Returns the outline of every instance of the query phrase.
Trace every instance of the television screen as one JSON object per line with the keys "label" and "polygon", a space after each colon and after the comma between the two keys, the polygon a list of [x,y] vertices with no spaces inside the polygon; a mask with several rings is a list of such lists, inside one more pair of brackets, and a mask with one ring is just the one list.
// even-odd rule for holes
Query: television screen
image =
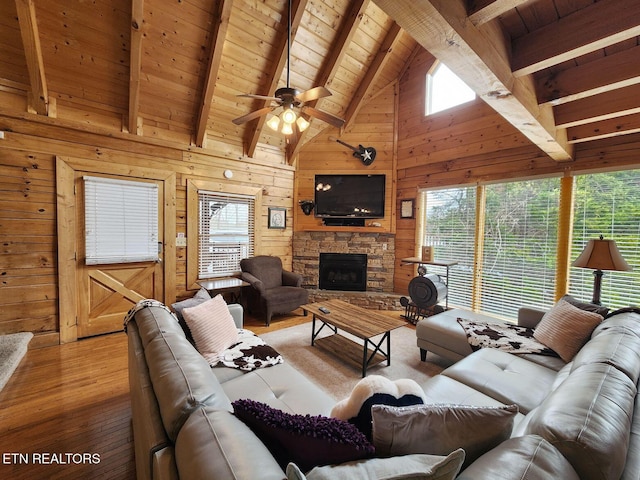
{"label": "television screen", "polygon": [[315,175],[315,217],[358,217],[383,218],[385,205],[385,174],[367,175],[356,174],[346,175]]}

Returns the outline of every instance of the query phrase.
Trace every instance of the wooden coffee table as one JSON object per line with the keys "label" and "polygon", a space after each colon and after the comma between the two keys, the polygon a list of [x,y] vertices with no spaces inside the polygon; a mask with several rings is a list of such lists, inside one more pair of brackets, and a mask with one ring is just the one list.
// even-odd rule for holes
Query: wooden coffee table
{"label": "wooden coffee table", "polygon": [[[317,345],[339,356],[352,365],[362,369],[362,377],[366,376],[368,366],[376,364],[386,360],[389,366],[391,359],[391,350],[390,334],[391,330],[406,325],[406,321],[353,305],[343,301],[334,299],[301,306],[305,314],[310,311],[313,315],[311,345]],[[338,330],[343,331],[363,340],[362,344],[352,340],[340,334]],[[318,334],[326,327],[333,331],[332,335],[318,338]],[[328,309],[329,313],[322,312],[319,307],[324,307]],[[383,336],[378,340],[374,341],[372,337]],[[320,324],[316,330],[316,319]],[[372,349],[370,353],[369,349],[370,345]]]}

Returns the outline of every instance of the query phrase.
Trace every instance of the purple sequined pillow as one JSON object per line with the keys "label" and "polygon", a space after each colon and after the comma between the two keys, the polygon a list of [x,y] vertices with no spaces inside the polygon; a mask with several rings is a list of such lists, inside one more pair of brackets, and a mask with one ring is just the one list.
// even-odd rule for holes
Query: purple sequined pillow
{"label": "purple sequined pillow", "polygon": [[356,427],[347,422],[330,417],[292,414],[273,408],[263,403],[245,399],[232,402],[235,415],[252,429],[269,449],[284,470],[289,462],[295,462],[302,471],[307,471],[316,466],[341,463],[371,457],[374,453],[374,447]]}

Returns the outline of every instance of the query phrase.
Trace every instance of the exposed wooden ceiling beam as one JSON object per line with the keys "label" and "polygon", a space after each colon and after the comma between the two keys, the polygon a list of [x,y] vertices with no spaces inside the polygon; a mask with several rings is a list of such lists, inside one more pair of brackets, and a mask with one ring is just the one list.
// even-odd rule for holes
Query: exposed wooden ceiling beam
{"label": "exposed wooden ceiling beam", "polygon": [[138,120],[140,89],[140,80],[142,56],[142,42],[143,34],[142,29],[143,25],[144,5],[144,0],[132,0],[131,36],[130,41],[131,45],[130,54],[129,85],[128,127],[129,133],[136,135],[141,134],[138,130]]}
{"label": "exposed wooden ceiling beam", "polygon": [[543,76],[537,78],[536,85],[538,99],[540,103],[550,103],[554,105],[565,103],[619,88],[640,83],[640,45],[632,48],[607,56],[573,68]]}
{"label": "exposed wooden ceiling beam", "polygon": [[474,0],[470,1],[468,14],[470,19],[474,25],[478,26],[488,22],[494,19],[512,9],[529,1],[529,0]]}
{"label": "exposed wooden ceiling beam", "polygon": [[197,113],[197,119],[195,142],[198,147],[203,147],[205,142],[207,125],[213,99],[216,81],[221,62],[223,46],[227,31],[233,0],[221,0],[217,2],[217,10],[214,15],[210,41],[210,53],[199,109]]}
{"label": "exposed wooden ceiling beam", "polygon": [[375,0],[379,6],[430,53],[443,62],[464,81],[488,104],[550,157],[558,161],[570,160],[574,149],[566,142],[566,130],[558,130],[555,126],[551,107],[538,105],[532,77],[515,78],[511,71],[508,58],[509,49],[504,46],[504,40],[488,30],[480,30],[467,19],[465,0],[449,0],[445,2],[434,0]]}
{"label": "exposed wooden ceiling beam", "polygon": [[365,99],[368,99],[370,91],[390,58],[392,52],[402,35],[402,30],[398,24],[394,22],[382,43],[379,50],[370,65],[364,77],[353,96],[347,108],[344,116],[345,122],[344,129],[347,130],[355,119]]}
{"label": "exposed wooden ceiling beam", "polygon": [[[281,76],[286,67],[287,59],[287,39],[286,35],[282,35],[275,47],[273,54],[274,61],[270,62],[271,66],[270,70],[265,72],[269,81],[263,93],[265,95],[273,95],[275,91],[278,87]],[[257,121],[253,122],[247,130],[247,156],[253,157],[263,128],[266,121],[267,116],[261,116]],[[308,0],[293,0],[291,7],[291,44],[293,44],[299,26],[307,4]],[[267,107],[271,104],[270,100],[261,101],[256,110]],[[287,14],[286,9],[283,18],[286,18]]]}
{"label": "exposed wooden ceiling beam", "polygon": [[512,41],[512,68],[516,76],[526,75],[628,39],[640,35],[640,11],[637,0],[602,0],[567,16]]}
{"label": "exposed wooden ceiling beam", "polygon": [[[351,5],[348,12],[339,28],[339,35],[332,45],[327,57],[325,58],[323,67],[317,76],[313,86],[324,86],[330,89],[330,85],[340,66],[344,56],[371,0],[355,0]],[[300,135],[295,143],[287,146],[287,157],[290,162],[294,158],[303,142],[302,141],[304,137],[309,130],[308,129]],[[316,107],[323,99],[317,99],[306,104],[311,107]]]}
{"label": "exposed wooden ceiling beam", "polygon": [[32,95],[33,107],[38,114],[43,115],[47,115],[49,102],[47,84],[44,67],[41,45],[38,30],[35,7],[33,0],[15,0],[16,7],[21,35],[30,82],[31,91]]}
{"label": "exposed wooden ceiling beam", "polygon": [[640,113],[640,84],[637,84],[571,102],[553,107],[558,126],[566,128],[598,121],[605,120],[632,114]]}
{"label": "exposed wooden ceiling beam", "polygon": [[568,138],[570,143],[580,143],[595,140],[640,132],[640,113],[620,117],[573,127],[567,129]]}

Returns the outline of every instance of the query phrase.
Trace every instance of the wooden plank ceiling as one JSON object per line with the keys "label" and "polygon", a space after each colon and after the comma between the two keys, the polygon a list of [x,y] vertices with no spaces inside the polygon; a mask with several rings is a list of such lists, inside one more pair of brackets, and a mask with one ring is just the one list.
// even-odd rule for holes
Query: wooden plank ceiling
{"label": "wooden plank ceiling", "polygon": [[[265,116],[237,127],[231,119],[270,105],[269,101],[238,97],[245,92],[269,96],[287,83],[287,0],[9,0],[0,3],[0,93],[4,98],[25,97],[25,102],[2,102],[0,114],[54,118],[66,125],[107,133],[116,131],[143,138],[254,155],[257,148],[294,151],[328,126],[314,118],[310,128],[289,145],[265,125]],[[290,84],[301,92],[322,84],[334,94],[310,104],[316,108],[344,118],[348,129],[362,104],[401,75],[419,44],[451,68],[490,105],[547,154],[559,161],[572,158],[572,144],[640,131],[640,1],[629,0],[292,0]]]}

